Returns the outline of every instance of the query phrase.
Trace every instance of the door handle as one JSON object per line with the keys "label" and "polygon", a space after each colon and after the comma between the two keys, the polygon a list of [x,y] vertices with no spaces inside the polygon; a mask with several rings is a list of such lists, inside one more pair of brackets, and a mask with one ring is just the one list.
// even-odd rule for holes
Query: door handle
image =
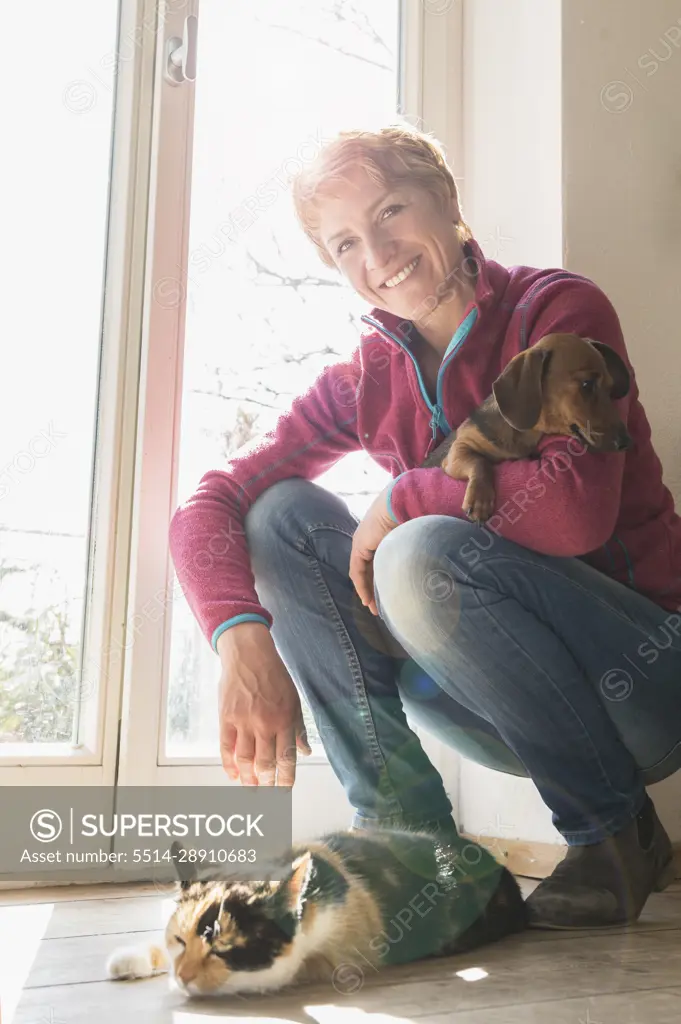
{"label": "door handle", "polygon": [[169,38],[166,44],[166,60],[165,77],[172,84],[181,84],[185,81],[194,82],[196,78],[197,56],[198,22],[197,15],[190,15],[185,18],[182,38],[176,36]]}

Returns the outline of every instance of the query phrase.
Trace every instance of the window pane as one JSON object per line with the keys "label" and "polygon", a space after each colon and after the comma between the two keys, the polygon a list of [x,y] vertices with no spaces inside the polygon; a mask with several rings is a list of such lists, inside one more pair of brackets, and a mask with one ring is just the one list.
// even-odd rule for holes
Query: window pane
{"label": "window pane", "polygon": [[70,741],[74,729],[83,620],[98,383],[102,290],[106,236],[114,79],[112,55],[116,52],[117,4],[114,0],[64,0],[57,4],[10,4],[3,12],[3,67],[7,96],[2,110],[6,158],[1,167],[0,216],[6,260],[3,275],[3,353],[0,389],[0,743]]}
{"label": "window pane", "polygon": [[[201,0],[196,104],[179,485],[179,500],[189,494],[207,469],[222,465],[244,443],[273,426],[278,416],[327,364],[338,361],[358,345],[359,315],[367,309],[320,260],[295,220],[288,182],[303,162],[313,158],[323,140],[337,131],[371,119],[387,123],[397,114],[399,0],[311,0],[295,3]],[[174,601],[166,740],[166,754],[218,755],[217,697],[218,663],[181,595]],[[362,514],[387,476],[361,452],[348,457],[318,481],[343,496],[356,514]],[[305,708],[311,739],[317,741],[314,726]]]}

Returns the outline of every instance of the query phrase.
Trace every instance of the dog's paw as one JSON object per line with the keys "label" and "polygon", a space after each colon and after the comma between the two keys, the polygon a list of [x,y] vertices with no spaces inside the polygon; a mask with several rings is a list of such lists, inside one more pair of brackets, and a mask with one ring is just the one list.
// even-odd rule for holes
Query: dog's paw
{"label": "dog's paw", "polygon": [[150,945],[146,947],[123,947],[116,950],[109,957],[106,965],[107,975],[111,980],[127,980],[151,977],[166,971],[168,967],[168,956],[160,946]]}
{"label": "dog's paw", "polygon": [[490,518],[494,511],[496,500],[495,487],[482,481],[471,481],[468,485],[464,496],[463,509],[469,519],[482,525]]}

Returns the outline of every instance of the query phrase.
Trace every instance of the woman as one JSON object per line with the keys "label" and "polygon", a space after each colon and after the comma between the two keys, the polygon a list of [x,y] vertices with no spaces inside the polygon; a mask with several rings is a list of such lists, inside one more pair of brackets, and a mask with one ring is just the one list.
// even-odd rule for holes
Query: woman
{"label": "woman", "polygon": [[[341,133],[294,182],[295,211],[325,264],[338,270],[372,310],[359,347],[348,361],[328,367],[264,438],[238,451],[225,470],[210,471],[173,518],[170,536],[176,571],[193,612],[221,660],[220,708],[221,752],[226,772],[248,784],[294,784],[296,751],[309,752],[296,685],[309,703],[332,768],[355,809],[354,826],[453,829],[450,800],[404,713],[470,758],[503,772],[532,777],[568,845],[567,857],[528,899],[533,921],[539,928],[596,926],[636,920],[650,892],[672,879],[671,845],[644,787],[676,771],[681,759],[681,615],[681,523],[665,486],[615,310],[594,282],[563,270],[503,266],[486,259],[463,219],[453,176],[435,140],[405,125],[379,131]],[[632,386],[617,408],[635,443],[627,453],[595,454],[567,437],[544,437],[539,460],[508,461],[496,469],[497,513],[483,531],[466,520],[461,506],[465,485],[435,468],[419,468],[427,455],[491,392],[493,382],[513,356],[551,332],[572,332],[611,345],[630,368]],[[394,477],[359,523],[342,501],[312,481],[347,453],[363,447]]]}

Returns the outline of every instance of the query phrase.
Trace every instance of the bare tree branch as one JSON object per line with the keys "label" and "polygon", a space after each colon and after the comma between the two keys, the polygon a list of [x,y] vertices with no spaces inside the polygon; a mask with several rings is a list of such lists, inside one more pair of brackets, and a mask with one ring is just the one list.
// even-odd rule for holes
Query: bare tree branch
{"label": "bare tree branch", "polygon": [[56,537],[61,537],[77,539],[84,539],[86,535],[50,530],[28,529],[0,526],[0,532],[28,534]]}
{"label": "bare tree branch", "polygon": [[[369,20],[365,11],[357,9],[353,3],[348,0],[338,0],[333,6],[332,13],[338,21],[348,21],[354,24],[365,35],[374,43],[384,49],[389,56],[393,57],[393,51],[376,30]],[[345,12],[347,12],[351,15],[349,18]]]}
{"label": "bare tree branch", "polygon": [[197,394],[201,394],[222,399],[227,401],[242,402],[246,402],[258,405],[262,407],[272,409],[280,412],[279,407],[255,399],[242,396],[227,395],[218,391],[212,391],[201,389],[191,389],[190,393]]}
{"label": "bare tree branch", "polygon": [[[327,345],[324,349],[304,353],[298,357],[291,354],[284,354],[282,357],[283,361],[289,363],[294,362],[300,364],[310,357],[319,355],[322,356],[330,355],[341,356],[341,353],[336,350],[331,346]],[[256,369],[263,369],[262,366]]]}
{"label": "bare tree branch", "polygon": [[270,28],[274,28],[297,35],[311,42],[317,43],[343,55],[371,65],[388,72],[393,72],[394,68],[381,62],[344,49],[343,47],[336,46],[318,37],[311,36],[297,29],[284,25],[269,25]]}
{"label": "bare tree branch", "polygon": [[300,277],[294,277],[266,267],[250,250],[246,250],[246,254],[253,264],[257,273],[274,279],[273,287],[289,287],[295,290],[304,286],[335,287],[341,287],[341,281],[307,275]]}
{"label": "bare tree branch", "polygon": [[264,384],[260,384],[259,386],[262,391],[268,392],[276,396],[284,396],[291,397],[294,393],[287,391],[278,391],[273,388],[269,386]]}

